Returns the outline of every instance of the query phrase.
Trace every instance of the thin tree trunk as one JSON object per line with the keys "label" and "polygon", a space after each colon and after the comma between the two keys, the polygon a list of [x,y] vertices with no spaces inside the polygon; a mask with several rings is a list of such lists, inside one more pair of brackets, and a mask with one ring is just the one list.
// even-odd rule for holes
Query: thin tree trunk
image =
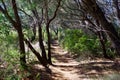
{"label": "thin tree trunk", "polygon": [[[43,39],[42,34],[42,30],[41,25],[43,20],[40,20],[40,18],[38,14],[38,12],[36,8],[35,8],[31,10],[36,20],[38,25],[38,29],[39,39],[39,45],[42,52],[42,57],[47,60],[47,58],[45,48],[43,42],[43,40],[42,37]],[[29,0],[29,2],[32,6],[32,2]],[[42,17],[43,19],[43,14]]]}
{"label": "thin tree trunk", "polygon": [[31,50],[35,55],[39,61],[40,61],[42,65],[46,67],[47,65],[47,60],[46,59],[41,57],[39,53],[39,52],[36,51],[27,39],[25,39],[25,42]]}
{"label": "thin tree trunk", "polygon": [[103,52],[104,58],[110,59],[109,58],[109,57],[106,52],[106,51],[105,43],[103,37],[103,33],[104,32],[100,31],[96,33],[98,33],[98,35],[101,45]]}
{"label": "thin tree trunk", "polygon": [[24,40],[24,36],[22,32],[22,28],[19,27],[18,31],[17,29],[19,41],[20,53],[21,54],[20,57],[20,61],[21,65],[25,66],[26,60],[25,49]]}
{"label": "thin tree trunk", "polygon": [[45,48],[43,43],[42,34],[42,30],[41,25],[42,24],[38,23],[39,29],[38,28],[39,36],[39,43],[42,53],[42,57],[47,60],[47,58]]}
{"label": "thin tree trunk", "polygon": [[51,39],[49,30],[49,26],[50,25],[46,26],[47,35],[48,39],[48,63],[51,64],[52,64],[51,55]]}
{"label": "thin tree trunk", "polygon": [[[26,56],[25,56],[25,46],[24,46],[24,41],[23,41],[23,38],[24,38],[23,32],[22,31],[21,21],[20,21],[20,18],[18,14],[17,5],[15,0],[12,0],[12,7],[13,7],[14,15],[15,16],[15,20],[9,14],[7,10],[6,6],[3,0],[1,0],[2,1],[2,5],[3,7],[0,6],[0,10],[10,22],[17,31],[18,34],[18,38],[19,38],[19,48],[20,48],[20,62],[23,68],[25,68],[26,65],[25,64],[26,64]],[[3,7],[5,7],[3,8]]]}
{"label": "thin tree trunk", "polygon": [[45,0],[45,4],[44,2],[45,6],[45,16],[46,24],[46,28],[48,40],[48,63],[51,64],[52,64],[51,55],[51,48],[50,44],[51,44],[50,31],[49,32],[50,23],[54,20],[57,15],[57,12],[61,4],[61,1],[63,0],[58,0],[58,5],[57,5],[52,18],[50,19],[49,20],[48,9],[49,9],[48,4],[48,0]]}
{"label": "thin tree trunk", "polygon": [[100,28],[99,20],[96,20],[97,26],[93,23],[90,19],[86,18],[89,23],[93,26],[94,26],[94,29],[96,30],[91,29],[93,30],[90,29],[91,32],[92,30],[93,34],[94,32],[96,36],[97,35],[99,39],[101,45],[102,51],[103,49],[103,54],[105,58],[109,58],[109,57],[106,52],[106,48],[105,44],[106,40],[104,33],[102,30],[102,26],[101,29],[101,31],[98,31],[97,29],[98,25]]}
{"label": "thin tree trunk", "polygon": [[14,26],[15,27],[16,27],[18,34],[19,39],[20,53],[21,53],[20,58],[21,65],[23,65],[23,68],[25,66],[26,62],[25,47],[24,44],[24,36],[22,30],[21,21],[19,16],[18,13],[17,7],[16,0],[12,0],[12,5],[15,17],[16,23],[17,24],[13,24]]}

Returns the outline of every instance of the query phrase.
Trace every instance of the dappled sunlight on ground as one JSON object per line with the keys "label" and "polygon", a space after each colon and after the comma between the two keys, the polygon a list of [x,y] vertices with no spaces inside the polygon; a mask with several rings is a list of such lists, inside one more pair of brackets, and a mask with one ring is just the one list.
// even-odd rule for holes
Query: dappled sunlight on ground
{"label": "dappled sunlight on ground", "polygon": [[[52,54],[52,58],[54,58],[53,64],[54,64],[53,66],[49,65],[49,68],[45,68],[38,62],[32,62],[28,64],[30,68],[27,72],[31,74],[25,79],[23,80],[37,80],[35,79],[40,80],[118,80],[120,79],[119,75],[120,77],[120,66],[119,61],[120,59],[117,59],[119,60],[115,62],[115,61],[110,60],[101,58],[100,60],[100,58],[96,59],[90,59],[82,60],[79,62],[74,58],[73,57],[68,51],[66,51],[60,47],[57,41],[54,41],[54,43],[52,43],[52,50],[51,48]],[[39,48],[38,45],[38,43],[37,43],[33,46],[37,49]],[[0,65],[0,69],[2,69],[6,66]],[[33,57],[35,56],[31,56],[29,57]],[[38,46],[35,46],[36,45]]]}
{"label": "dappled sunlight on ground", "polygon": [[100,79],[98,78],[102,79],[102,78],[107,75],[118,74],[120,73],[120,66],[116,66],[114,62],[114,61],[109,60],[105,59],[104,59],[88,60],[90,59],[83,60],[79,62],[78,62],[74,59],[71,56],[68,52],[68,51],[63,50],[59,45],[57,45],[58,43],[57,42],[53,44],[52,47],[52,57],[55,57],[56,61],[55,60],[54,65],[56,66],[51,68],[54,69],[59,72],[63,74],[64,76],[65,77],[69,79],[67,80],[85,80]]}

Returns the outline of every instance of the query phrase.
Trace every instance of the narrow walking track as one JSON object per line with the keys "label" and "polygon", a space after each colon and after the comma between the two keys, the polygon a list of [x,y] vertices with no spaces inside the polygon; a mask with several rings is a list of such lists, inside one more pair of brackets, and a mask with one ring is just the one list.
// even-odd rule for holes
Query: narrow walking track
{"label": "narrow walking track", "polygon": [[[57,73],[61,73],[65,79],[58,79],[61,80],[107,80],[102,78],[105,76],[110,77],[112,75],[113,75],[112,78],[116,78],[117,76],[115,75],[118,75],[119,77],[120,73],[120,66],[115,65],[114,62],[114,61],[109,60],[105,59],[91,60],[87,60],[86,62],[86,60],[78,62],[74,59],[73,58],[68,52],[69,51],[66,51],[59,46],[58,41],[54,41],[52,44],[52,57],[56,59],[55,60],[53,64],[57,65],[55,66],[57,67],[50,66],[50,69],[56,72]],[[118,80],[117,78],[116,80]]]}
{"label": "narrow walking track", "polygon": [[57,66],[55,67],[50,66],[50,68],[58,72],[59,74],[60,72],[63,76],[64,77],[68,80],[80,80],[80,76],[76,73],[78,71],[77,67],[79,64],[79,62],[75,61],[70,55],[69,53],[68,55],[68,52],[64,50],[59,46],[57,41],[54,41],[53,45],[52,43],[52,57],[56,58],[55,59],[54,63],[53,64]]}
{"label": "narrow walking track", "polygon": [[[49,65],[50,71],[50,75],[48,72],[44,72],[47,70],[44,70],[40,64],[36,64],[35,66],[37,70],[38,73],[38,70],[41,70],[42,73],[40,74],[41,78],[40,80],[107,80],[102,78],[105,76],[109,77],[108,78],[112,76],[112,78],[114,78],[115,75],[115,78],[116,78],[116,74],[120,79],[119,75],[120,75],[120,65],[117,66],[114,62],[114,61],[109,60],[105,59],[89,60],[87,58],[87,62],[86,60],[78,62],[74,59],[73,58],[68,52],[69,51],[66,51],[59,46],[61,45],[59,45],[57,40],[53,41],[52,44],[51,48],[52,54],[52,59],[54,66]],[[119,80],[119,79],[111,79],[114,80]],[[37,47],[35,46],[35,48],[39,48]]]}

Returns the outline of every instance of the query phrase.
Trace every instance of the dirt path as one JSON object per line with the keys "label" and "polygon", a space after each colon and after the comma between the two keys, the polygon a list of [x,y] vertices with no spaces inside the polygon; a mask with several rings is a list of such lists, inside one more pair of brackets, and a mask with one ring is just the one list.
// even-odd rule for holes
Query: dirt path
{"label": "dirt path", "polygon": [[[109,60],[105,59],[87,60],[89,59],[82,61],[78,62],[74,59],[73,58],[68,52],[64,50],[59,46],[57,41],[54,41],[52,44],[52,58],[53,64],[56,66],[49,66],[49,67],[51,70],[51,74],[47,74],[43,69],[42,68],[40,64],[36,65],[36,69],[43,70],[41,76],[42,76],[42,79],[39,80],[120,80],[120,65],[115,64],[114,61]],[[49,75],[50,77],[50,78],[48,77]],[[43,73],[44,72],[46,73]],[[46,76],[47,75],[47,78]]]}
{"label": "dirt path", "polygon": [[80,74],[79,76],[76,72],[79,70],[75,68],[79,65],[79,62],[78,62],[74,60],[73,59],[70,55],[69,53],[68,55],[68,52],[64,50],[59,46],[57,41],[55,41],[52,46],[52,57],[56,58],[55,59],[54,63],[53,64],[57,66],[55,67],[50,66],[50,68],[58,72],[59,73],[60,73],[68,80],[80,80]]}
{"label": "dirt path", "polygon": [[[42,76],[41,80],[81,80],[80,77],[81,76],[77,73],[78,71],[79,62],[75,61],[68,52],[64,50],[59,46],[57,41],[54,41],[54,43],[52,43],[52,47],[51,47],[53,63],[55,66],[49,66],[49,67],[51,70],[51,74],[46,73],[46,69],[45,71],[44,69],[40,64],[36,64],[34,65],[35,71],[34,69],[32,73],[39,73],[36,71],[40,70]],[[32,46],[37,50],[39,50],[39,43],[37,43]],[[52,77],[49,77],[50,76]]]}
{"label": "dirt path", "polygon": [[[119,76],[120,76],[120,70],[120,65],[115,65],[114,61],[109,60],[105,59],[100,59],[92,60],[82,61],[78,62],[74,59],[73,58],[68,52],[64,50],[59,46],[57,41],[54,41],[53,45],[52,43],[52,57],[55,58],[54,64],[57,66],[55,67],[50,66],[50,67],[52,70],[58,72],[56,73],[61,73],[63,76],[64,77],[68,80],[105,80],[110,77],[112,74],[112,78],[114,79],[111,80],[118,80],[120,79],[120,77],[119,78],[117,77]],[[112,79],[111,78],[109,79],[108,80]],[[62,80],[64,79],[59,79]],[[117,78],[118,78],[118,79],[115,79]],[[105,79],[104,78],[105,76]]]}

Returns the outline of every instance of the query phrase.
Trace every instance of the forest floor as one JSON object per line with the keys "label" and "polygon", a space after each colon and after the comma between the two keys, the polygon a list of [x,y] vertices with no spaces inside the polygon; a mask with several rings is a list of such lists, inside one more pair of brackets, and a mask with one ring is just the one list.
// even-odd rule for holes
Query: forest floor
{"label": "forest floor", "polygon": [[[120,58],[117,58],[117,60],[114,60],[114,61],[102,58],[91,59],[91,58],[83,56],[80,55],[81,58],[76,57],[72,55],[67,51],[63,49],[60,46],[57,40],[55,40],[54,42],[53,40],[51,47],[52,57],[52,61],[54,65],[52,67],[50,64],[48,69],[47,69],[42,66],[39,62],[32,62],[33,60],[30,61],[31,63],[30,64],[28,60],[28,65],[30,66],[28,72],[24,71],[22,74],[23,75],[26,77],[27,75],[27,78],[21,79],[24,80],[120,80]],[[39,44],[38,42],[33,45],[33,47],[38,51],[39,49]],[[28,59],[32,59],[32,58],[36,61],[35,56],[33,54],[30,54],[30,57],[33,57],[31,58]],[[0,71],[2,71],[2,69],[6,69],[5,66],[0,65]],[[1,78],[0,78],[0,80],[5,80]],[[0,76],[1,77],[2,72],[0,72],[1,73]],[[31,74],[26,74],[26,73],[30,73]],[[78,60],[79,58],[79,62]],[[19,75],[19,71],[18,74]],[[20,73],[21,75],[21,71]],[[12,78],[11,80],[13,80]]]}
{"label": "forest floor", "polygon": [[54,41],[52,44],[52,58],[54,66],[49,66],[50,70],[45,70],[40,64],[36,64],[34,65],[37,70],[37,73],[39,69],[40,70],[42,71],[40,75],[41,80],[120,80],[120,64],[116,64],[114,61],[105,59],[96,59],[92,60],[88,59],[80,61],[79,62],[71,56],[68,52],[69,51],[66,51],[60,47],[57,41]]}

